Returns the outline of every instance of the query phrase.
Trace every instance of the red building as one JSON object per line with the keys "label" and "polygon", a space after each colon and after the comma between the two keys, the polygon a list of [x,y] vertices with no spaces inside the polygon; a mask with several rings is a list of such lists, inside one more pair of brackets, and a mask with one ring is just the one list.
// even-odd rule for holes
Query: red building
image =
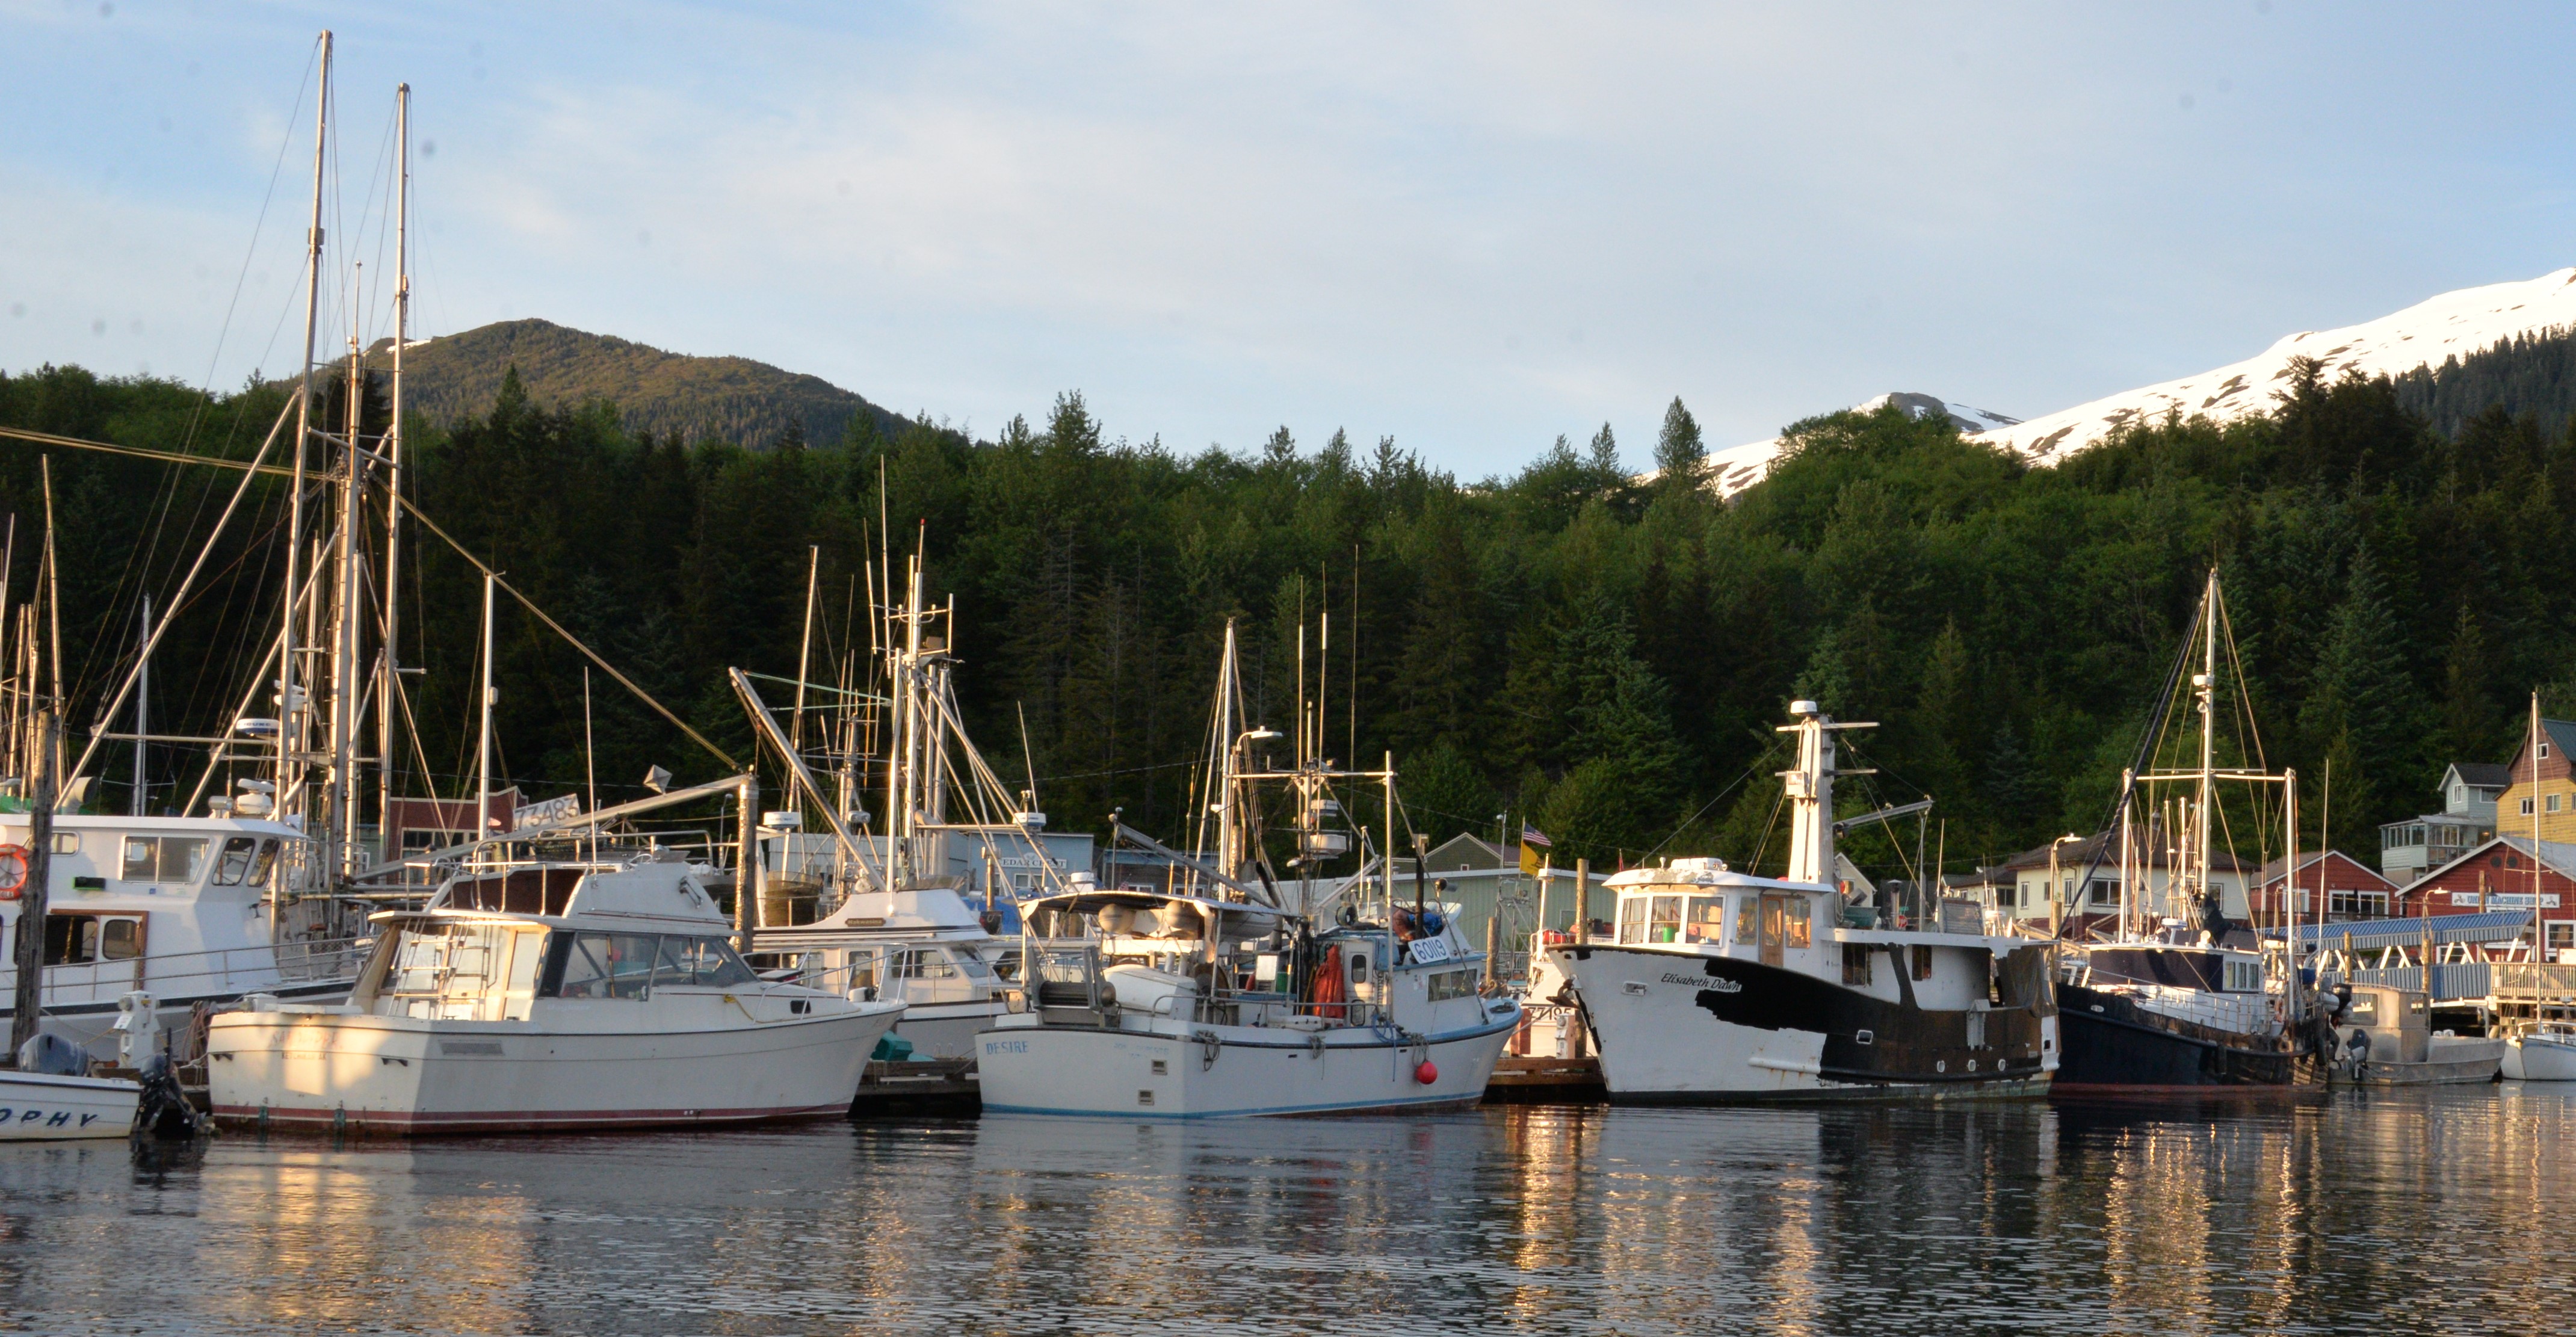
{"label": "red building", "polygon": [[2537,861],[2533,857],[2530,837],[2505,835],[2488,839],[2403,889],[2397,913],[2402,916],[2469,914],[2485,911],[2530,910],[2536,893],[2552,952],[2576,947],[2576,845],[2543,841]]}
{"label": "red building", "polygon": [[2321,914],[2328,922],[2387,918],[2396,913],[2397,885],[2376,871],[2337,851],[2321,856],[2314,852],[2302,853],[2293,882],[2298,893],[2294,898],[2284,884],[2283,859],[2273,859],[2264,866],[2249,899],[2256,923],[2267,926],[2284,923],[2294,903],[2300,919],[2312,922]]}

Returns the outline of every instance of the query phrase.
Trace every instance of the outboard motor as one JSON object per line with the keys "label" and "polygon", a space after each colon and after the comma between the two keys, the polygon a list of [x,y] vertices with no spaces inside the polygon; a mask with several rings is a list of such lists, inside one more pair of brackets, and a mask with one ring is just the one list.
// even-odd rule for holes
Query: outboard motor
{"label": "outboard motor", "polygon": [[86,1076],[89,1070],[90,1056],[87,1050],[57,1035],[40,1032],[19,1048],[16,1065],[20,1071],[62,1076]]}
{"label": "outboard motor", "polygon": [[182,1140],[194,1138],[204,1129],[203,1119],[188,1101],[176,1078],[167,1055],[155,1053],[146,1059],[140,1070],[141,1091],[133,1133],[134,1137],[164,1140]]}

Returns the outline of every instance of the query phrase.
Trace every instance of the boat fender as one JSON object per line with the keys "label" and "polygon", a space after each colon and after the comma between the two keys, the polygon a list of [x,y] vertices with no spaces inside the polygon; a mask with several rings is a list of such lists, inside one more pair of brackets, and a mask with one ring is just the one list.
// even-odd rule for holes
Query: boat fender
{"label": "boat fender", "polygon": [[1426,1059],[1417,1066],[1414,1074],[1417,1082],[1426,1086],[1433,1084],[1438,1080],[1439,1072],[1433,1061]]}
{"label": "boat fender", "polygon": [[0,900],[15,900],[21,897],[29,873],[29,851],[24,847],[14,844],[0,845]]}

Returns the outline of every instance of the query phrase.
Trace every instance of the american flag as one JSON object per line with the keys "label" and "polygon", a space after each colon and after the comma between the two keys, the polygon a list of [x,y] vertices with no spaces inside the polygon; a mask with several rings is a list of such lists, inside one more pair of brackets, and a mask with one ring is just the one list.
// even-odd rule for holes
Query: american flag
{"label": "american flag", "polygon": [[1525,824],[1521,837],[1522,844],[1540,848],[1550,848],[1551,841],[1533,825]]}

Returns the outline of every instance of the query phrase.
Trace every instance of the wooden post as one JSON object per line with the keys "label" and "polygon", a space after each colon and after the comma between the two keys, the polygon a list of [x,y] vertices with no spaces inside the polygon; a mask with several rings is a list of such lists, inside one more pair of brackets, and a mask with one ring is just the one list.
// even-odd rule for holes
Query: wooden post
{"label": "wooden post", "polygon": [[1486,956],[1483,973],[1483,982],[1489,988],[1497,983],[1499,975],[1496,963],[1499,940],[1499,911],[1488,918],[1486,941]]}
{"label": "wooden post", "polygon": [[[1575,939],[1576,944],[1588,944],[1591,940],[1589,897],[1588,859],[1578,858],[1576,862],[1574,905],[1576,914]],[[1566,1043],[1567,1057],[1579,1059],[1588,1056],[1588,1033],[1585,1014],[1579,996],[1572,1019],[1573,1031]]]}
{"label": "wooden post", "polygon": [[739,816],[735,914],[738,950],[746,955],[752,952],[758,923],[758,904],[762,875],[757,833],[759,788],[756,773],[746,773],[741,780],[738,795]]}
{"label": "wooden post", "polygon": [[41,994],[56,782],[54,772],[57,720],[50,708],[39,714],[37,761],[31,795],[25,884],[22,890],[14,945],[16,974],[10,1057],[37,1034],[41,1018]]}

